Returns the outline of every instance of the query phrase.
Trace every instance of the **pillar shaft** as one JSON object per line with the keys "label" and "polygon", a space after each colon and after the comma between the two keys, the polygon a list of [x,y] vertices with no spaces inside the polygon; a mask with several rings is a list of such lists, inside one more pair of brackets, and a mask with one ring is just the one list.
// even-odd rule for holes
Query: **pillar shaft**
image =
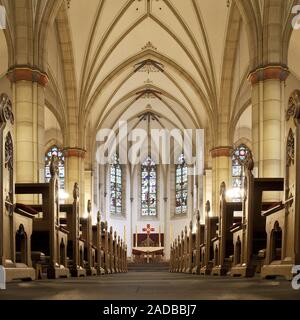
{"label": "pillar shaft", "polygon": [[[288,70],[283,66],[268,66],[259,68],[249,74],[249,79],[252,84],[252,146],[252,150],[255,168],[254,173],[257,177],[265,178],[272,177],[282,177],[284,174],[284,162],[283,153],[284,147],[283,124],[284,118],[283,114],[284,110],[284,82],[288,75]],[[264,196],[265,200],[271,201],[279,199],[279,192],[275,193],[269,193]]]}
{"label": "pillar shaft", "polygon": [[66,179],[65,184],[66,191],[70,194],[72,193],[72,186],[76,183],[78,183],[80,192],[80,212],[84,215],[85,205],[85,185],[84,164],[85,150],[78,148],[74,148],[68,147],[70,148],[64,148],[65,162]]}
{"label": "pillar shaft", "polygon": [[[16,183],[36,183],[44,181],[44,121],[45,89],[48,79],[46,74],[29,66],[17,66],[12,68],[8,72],[8,77],[13,85],[13,90],[14,106],[16,118],[16,125],[15,129],[16,135]],[[27,196],[18,196],[18,201],[25,203],[37,203],[38,197],[25,195]]]}
{"label": "pillar shaft", "polygon": [[221,183],[224,182],[228,185],[230,185],[229,181],[231,176],[231,161],[232,147],[227,146],[225,147],[218,147],[211,150],[211,154],[213,159],[213,171],[212,169],[213,174],[212,189],[213,189],[212,198],[213,209],[212,211],[214,215],[217,215],[219,204],[219,192]]}

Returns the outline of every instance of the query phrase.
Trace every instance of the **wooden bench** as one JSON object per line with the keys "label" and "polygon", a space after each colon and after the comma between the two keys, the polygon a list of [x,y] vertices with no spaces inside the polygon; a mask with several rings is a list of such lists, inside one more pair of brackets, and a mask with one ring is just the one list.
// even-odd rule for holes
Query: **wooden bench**
{"label": "wooden bench", "polygon": [[67,253],[69,259],[70,259],[68,264],[72,277],[83,277],[87,275],[86,269],[84,267],[84,259],[85,241],[81,238],[80,233],[80,223],[79,200],[79,188],[76,182],[73,189],[73,203],[60,205],[60,213],[66,213],[66,220],[62,219],[60,221],[69,232],[68,238]]}
{"label": "wooden bench", "polygon": [[31,247],[32,251],[43,252],[48,258],[47,273],[47,277],[51,279],[69,276],[69,270],[67,267],[67,251],[68,231],[60,225],[59,216],[58,175],[58,167],[55,159],[53,157],[50,168],[51,176],[49,183],[40,183],[36,184],[28,183],[20,183],[15,185],[15,193],[21,195],[42,195],[42,205],[29,205],[43,216],[33,219],[33,231],[31,241]]}
{"label": "wooden bench", "polygon": [[234,253],[233,242],[233,235],[230,231],[230,227],[234,224],[241,222],[241,217],[235,217],[233,213],[242,211],[242,202],[226,202],[226,185],[223,181],[220,188],[220,196],[219,217],[219,221],[218,225],[217,236],[213,240],[212,246],[213,248],[213,264],[212,275],[217,275],[222,276],[226,275],[231,268],[232,262],[232,257]]}
{"label": "wooden bench", "polygon": [[211,202],[207,201],[206,206],[205,213],[206,211],[205,224],[205,232],[204,230],[205,235],[204,242],[200,247],[202,259],[202,266],[200,270],[200,274],[205,275],[210,275],[212,270],[213,264],[213,254],[212,241],[216,236],[217,227],[218,227],[219,218],[215,216],[216,217],[210,217],[209,214],[211,209],[210,208],[210,203]]}
{"label": "wooden bench", "polygon": [[14,166],[14,116],[12,110],[12,105],[10,100],[6,94],[1,94],[0,97],[0,188],[1,192],[0,199],[0,263],[2,270],[6,275],[6,282],[18,279],[25,280],[35,280],[35,271],[32,267],[31,254],[31,238],[34,213],[29,207],[15,206],[15,196],[14,185],[15,181]]}
{"label": "wooden bench", "polygon": [[252,277],[257,271],[259,272],[264,259],[263,252],[266,248],[267,237],[265,230],[266,219],[261,214],[262,211],[274,206],[274,203],[262,203],[263,192],[270,191],[282,191],[284,187],[284,179],[280,178],[254,178],[252,171],[253,169],[253,160],[250,155],[245,164],[245,195],[243,201],[243,213],[242,224],[231,227],[231,232],[233,233],[234,251],[234,259],[233,266],[231,269],[231,275],[235,276]]}
{"label": "wooden bench", "polygon": [[300,265],[300,202],[299,198],[300,192],[300,99],[300,91],[296,90],[291,94],[288,107],[286,113],[286,139],[285,143],[286,147],[285,178],[285,185],[284,200],[269,210],[261,212],[266,221],[267,245],[265,262],[260,275],[264,278],[278,276],[282,276],[291,281],[293,277],[292,269],[294,265]]}

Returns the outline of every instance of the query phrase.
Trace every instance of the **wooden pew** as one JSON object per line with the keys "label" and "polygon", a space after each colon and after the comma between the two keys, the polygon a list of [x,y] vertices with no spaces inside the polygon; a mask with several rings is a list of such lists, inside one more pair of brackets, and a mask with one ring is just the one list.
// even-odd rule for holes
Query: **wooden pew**
{"label": "wooden pew", "polygon": [[231,230],[233,234],[234,250],[234,262],[231,271],[231,276],[238,276],[249,277],[253,276],[260,266],[264,258],[263,252],[266,248],[266,238],[265,225],[266,221],[265,217],[261,216],[261,212],[268,207],[274,206],[274,203],[267,203],[263,204],[262,200],[263,192],[268,191],[282,191],[284,186],[284,180],[280,178],[254,178],[252,173],[253,167],[253,160],[251,156],[249,156],[245,165],[245,195],[243,201],[243,216],[241,225],[234,226]]}
{"label": "wooden pew", "polygon": [[109,238],[108,225],[107,220],[104,224],[104,228],[103,232],[104,236],[104,269],[106,274],[110,274],[111,272],[110,261],[110,249]]}
{"label": "wooden pew", "polygon": [[210,208],[210,203],[211,202],[207,201],[205,211],[206,211],[205,224],[205,235],[204,244],[200,246],[201,253],[202,259],[202,266],[200,270],[200,274],[205,275],[210,275],[212,270],[213,263],[212,261],[213,259],[212,240],[216,235],[218,221],[218,217],[210,217],[209,214],[211,209]]}
{"label": "wooden pew", "polygon": [[223,276],[227,274],[231,267],[232,263],[232,256],[234,255],[233,240],[233,236],[229,229],[235,224],[241,222],[241,217],[234,217],[234,211],[242,211],[242,202],[226,202],[226,185],[223,181],[220,188],[220,198],[219,215],[219,219],[217,235],[213,240],[213,264],[212,275],[216,275]]}
{"label": "wooden pew", "polygon": [[290,97],[288,108],[286,112],[286,152],[285,175],[285,189],[283,202],[267,211],[261,213],[266,220],[267,245],[265,262],[260,275],[264,278],[278,276],[282,276],[291,281],[293,277],[292,269],[294,265],[300,265],[300,171],[300,90],[295,90]]}
{"label": "wooden pew", "polygon": [[58,169],[56,159],[53,157],[50,167],[51,177],[49,183],[40,183],[36,184],[28,183],[20,183],[15,185],[15,193],[25,195],[27,194],[42,195],[42,205],[29,205],[34,209],[42,213],[42,218],[35,218],[33,222],[33,230],[31,248],[36,253],[37,259],[36,263],[39,263],[40,257],[44,256],[49,257],[46,263],[47,275],[48,278],[52,279],[69,276],[69,271],[66,260],[67,254],[67,247],[68,231],[60,225],[59,214],[58,180]]}
{"label": "wooden pew", "polygon": [[200,274],[201,264],[201,245],[203,245],[204,241],[204,234],[205,226],[200,224],[200,214],[199,210],[197,210],[196,219],[196,235],[194,253],[194,261],[193,265],[192,274]]}
{"label": "wooden pew", "polygon": [[60,221],[65,224],[63,225],[69,232],[68,236],[67,255],[69,259],[69,267],[72,277],[79,277],[86,276],[86,271],[84,267],[84,252],[85,244],[84,240],[80,236],[80,223],[79,200],[79,188],[78,183],[75,183],[73,190],[73,204],[64,204],[60,205],[60,213],[66,213],[66,220],[62,219]]}
{"label": "wooden pew", "polygon": [[82,218],[80,219],[82,235],[82,239],[84,242],[84,253],[86,264],[85,268],[88,276],[96,276],[97,274],[96,263],[96,253],[97,249],[96,242],[93,242],[92,225],[92,204],[90,200],[88,200],[87,207],[87,218]]}
{"label": "wooden pew", "polygon": [[193,254],[195,246],[195,238],[192,231],[193,229],[193,223],[191,220],[189,227],[189,234],[187,238],[187,251],[186,266],[185,273],[192,273],[193,267]]}
{"label": "wooden pew", "polygon": [[188,259],[188,230],[186,225],[184,230],[183,245],[183,259],[181,272],[184,273],[185,273],[187,269]]}
{"label": "wooden pew", "polygon": [[7,282],[18,279],[25,280],[35,280],[35,271],[32,267],[31,254],[31,241],[33,218],[35,213],[28,207],[19,205],[15,205],[14,186],[15,179],[14,174],[14,119],[11,102],[6,94],[1,94],[0,99],[0,188],[1,192],[0,201],[0,264],[5,270]]}
{"label": "wooden pew", "polygon": [[98,212],[97,217],[97,225],[92,227],[93,235],[93,243],[96,244],[97,249],[96,253],[97,267],[96,265],[97,273],[98,275],[102,275],[105,274],[105,271],[103,267],[104,265],[104,251],[102,246],[104,243],[102,235],[102,225],[105,225],[101,223],[101,216],[100,212]]}
{"label": "wooden pew", "polygon": [[175,239],[175,241],[171,244],[170,249],[170,262],[169,271],[170,273],[177,272],[175,271],[176,269],[176,264],[177,262],[176,257],[177,259],[176,255],[177,251],[176,252],[177,248],[177,239]]}

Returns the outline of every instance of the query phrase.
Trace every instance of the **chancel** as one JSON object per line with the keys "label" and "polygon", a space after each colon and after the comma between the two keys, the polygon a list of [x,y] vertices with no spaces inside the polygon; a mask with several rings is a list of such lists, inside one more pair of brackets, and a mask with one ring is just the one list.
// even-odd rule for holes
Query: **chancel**
{"label": "chancel", "polygon": [[[0,0],[0,289],[0,299],[183,299],[300,299],[299,291],[292,288],[300,261],[300,34],[297,10],[300,0],[73,0]],[[137,311],[112,308],[106,311],[112,314]]]}

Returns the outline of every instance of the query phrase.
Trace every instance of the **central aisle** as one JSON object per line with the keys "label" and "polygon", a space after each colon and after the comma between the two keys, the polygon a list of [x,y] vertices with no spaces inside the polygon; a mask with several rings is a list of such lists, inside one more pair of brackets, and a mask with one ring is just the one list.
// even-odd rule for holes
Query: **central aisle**
{"label": "central aisle", "polygon": [[57,299],[110,300],[164,300],[175,299],[173,300],[216,299],[232,299],[236,300],[247,299],[300,299],[300,291],[292,290],[291,283],[283,280],[276,280],[268,281],[257,278],[251,279],[234,278],[204,277],[182,274],[172,274],[165,271],[154,270],[153,272],[145,272],[141,271],[131,271],[127,274],[120,274],[74,279],[47,280],[32,282],[12,283],[7,285],[7,290],[0,292],[0,300],[7,299]]}

